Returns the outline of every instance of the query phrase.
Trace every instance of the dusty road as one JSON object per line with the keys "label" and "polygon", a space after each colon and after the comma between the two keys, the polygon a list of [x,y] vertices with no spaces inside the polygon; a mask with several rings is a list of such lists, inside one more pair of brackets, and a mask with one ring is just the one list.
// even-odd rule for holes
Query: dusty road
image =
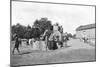
{"label": "dusty road", "polygon": [[68,43],[69,47],[61,48],[61,49],[46,51],[42,51],[36,50],[36,51],[31,49],[31,48],[26,49],[22,49],[21,52],[23,54],[19,55],[15,54],[17,55],[11,55],[11,65],[27,65],[32,64],[30,65],[35,64],[40,64],[55,63],[59,63],[68,62],[72,62],[87,61],[95,61],[95,46],[92,46],[88,44],[78,41],[80,40],[71,39]]}

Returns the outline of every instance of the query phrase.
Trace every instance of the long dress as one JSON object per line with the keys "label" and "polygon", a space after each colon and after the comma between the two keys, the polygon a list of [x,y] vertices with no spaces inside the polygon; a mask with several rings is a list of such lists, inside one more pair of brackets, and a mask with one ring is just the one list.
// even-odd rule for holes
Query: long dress
{"label": "long dress", "polygon": [[39,41],[35,41],[33,44],[33,50],[39,50]]}
{"label": "long dress", "polygon": [[40,41],[39,44],[39,49],[45,51],[46,49],[46,42],[44,41]]}

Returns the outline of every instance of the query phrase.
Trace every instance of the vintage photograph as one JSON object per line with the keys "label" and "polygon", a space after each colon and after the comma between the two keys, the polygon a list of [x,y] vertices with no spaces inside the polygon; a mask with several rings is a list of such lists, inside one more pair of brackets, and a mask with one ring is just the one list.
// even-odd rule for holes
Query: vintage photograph
{"label": "vintage photograph", "polygon": [[89,62],[96,61],[96,22],[95,18],[96,10],[95,5],[68,4],[62,3],[56,3],[29,1],[16,1],[12,0],[10,10],[11,8],[11,24],[10,29],[11,27],[10,35],[11,33],[10,46],[10,65],[13,66],[20,66],[33,65],[52,64],[65,63],[84,62]]}

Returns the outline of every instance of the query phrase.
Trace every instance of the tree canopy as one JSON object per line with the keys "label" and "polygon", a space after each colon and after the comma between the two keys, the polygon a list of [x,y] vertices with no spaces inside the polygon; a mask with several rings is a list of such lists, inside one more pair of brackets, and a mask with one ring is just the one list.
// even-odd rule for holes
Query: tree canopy
{"label": "tree canopy", "polygon": [[[12,36],[11,36],[13,40],[13,35],[16,34],[18,35],[18,37],[27,39],[34,38],[38,38],[43,34],[45,30],[48,30],[49,31],[48,36],[53,29],[53,26],[51,21],[49,20],[47,19],[49,18],[42,18],[40,19],[36,19],[33,23],[32,27],[29,25],[25,26],[18,23],[19,24],[13,25],[11,27],[11,32]],[[73,37],[71,33],[67,33],[67,37]],[[63,32],[63,29],[61,25],[61,29],[62,31],[60,32]]]}
{"label": "tree canopy", "polygon": [[26,26],[24,26],[18,23],[18,24],[11,26],[11,31],[12,35],[16,34],[19,36],[17,37],[29,39],[30,38],[39,38],[41,34],[43,34],[46,29],[51,29],[52,25],[50,20],[47,19],[49,18],[42,18],[38,20],[35,20],[35,21],[32,26],[32,28],[30,25]]}
{"label": "tree canopy", "polygon": [[42,34],[46,29],[51,29],[52,25],[51,21],[49,20],[47,19],[49,18],[40,18],[42,19],[38,20],[35,21],[33,26],[39,28],[41,31]]}

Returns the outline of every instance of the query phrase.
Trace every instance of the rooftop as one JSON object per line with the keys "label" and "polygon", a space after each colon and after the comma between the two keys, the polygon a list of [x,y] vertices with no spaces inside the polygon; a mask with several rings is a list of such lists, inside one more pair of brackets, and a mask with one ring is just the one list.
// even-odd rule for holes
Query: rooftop
{"label": "rooftop", "polygon": [[96,28],[96,24],[95,23],[93,24],[83,25],[78,27],[77,29],[76,27],[76,31],[86,30],[89,29]]}

